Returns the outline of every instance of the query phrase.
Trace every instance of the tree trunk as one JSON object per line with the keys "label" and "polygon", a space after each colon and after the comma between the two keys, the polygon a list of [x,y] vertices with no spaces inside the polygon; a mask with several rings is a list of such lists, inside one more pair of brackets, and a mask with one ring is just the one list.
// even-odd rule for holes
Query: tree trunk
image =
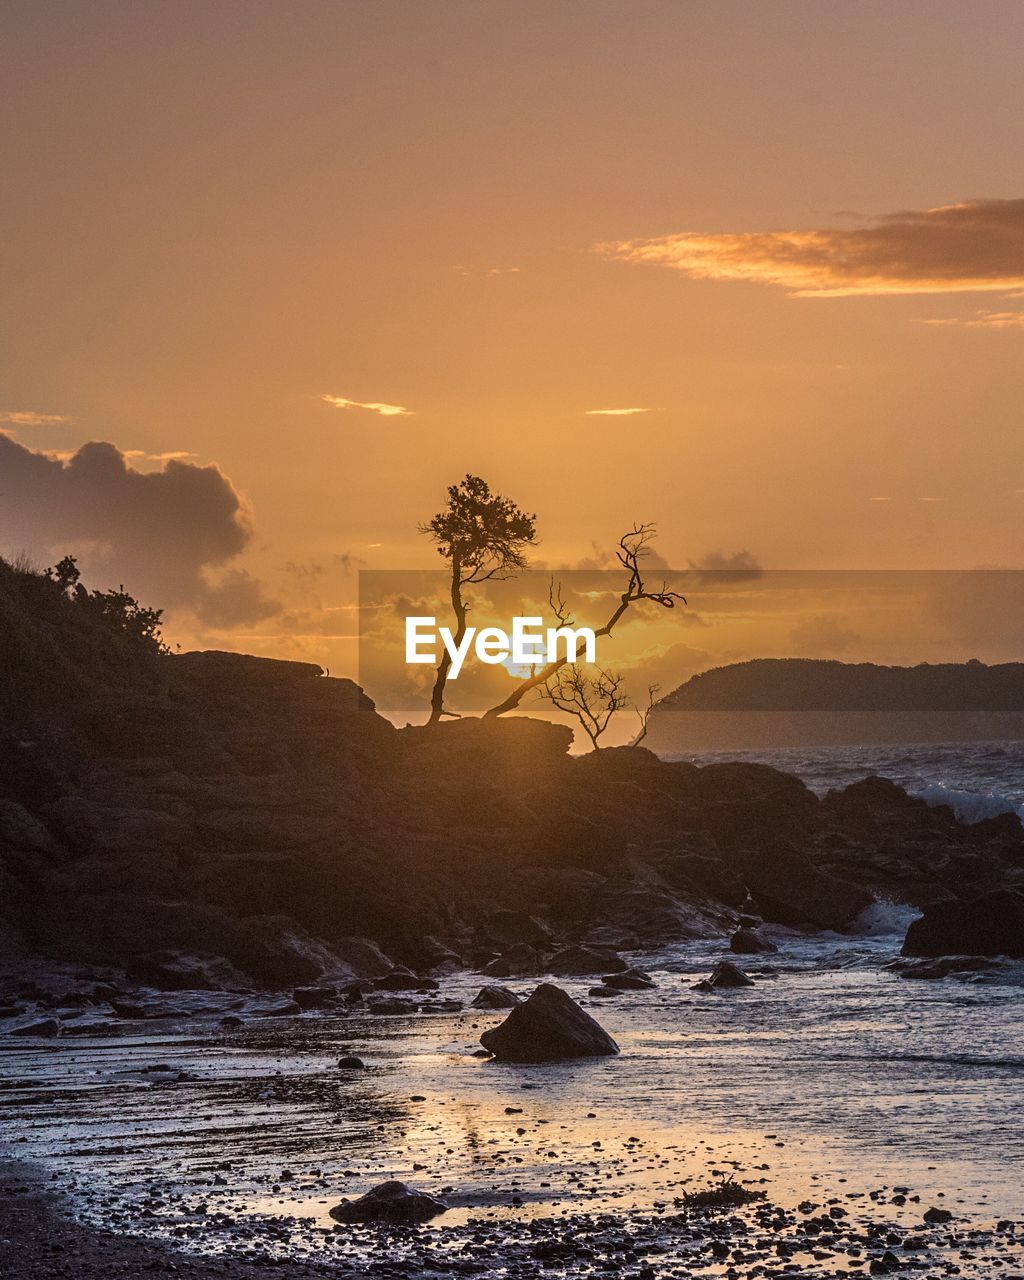
{"label": "tree trunk", "polygon": [[[456,623],[456,628],[453,639],[455,647],[460,645],[465,635],[467,624],[467,609],[462,597],[461,564],[457,558],[453,558],[452,565],[451,592],[451,603]],[[437,724],[444,714],[444,696],[451,660],[447,647],[442,652],[436,675],[431,698],[431,711],[428,724]]]}

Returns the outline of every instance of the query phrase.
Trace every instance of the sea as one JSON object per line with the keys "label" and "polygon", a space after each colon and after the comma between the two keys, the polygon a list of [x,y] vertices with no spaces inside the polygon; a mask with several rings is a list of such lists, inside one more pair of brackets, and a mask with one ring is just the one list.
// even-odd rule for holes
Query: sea
{"label": "sea", "polygon": [[801,777],[812,791],[820,795],[874,775],[889,779],[932,805],[951,805],[961,820],[971,823],[1011,811],[1024,818],[1024,741],[1003,742],[963,742],[860,746],[827,746],[663,755],[665,759],[686,759],[698,764],[739,760],[764,763]]}

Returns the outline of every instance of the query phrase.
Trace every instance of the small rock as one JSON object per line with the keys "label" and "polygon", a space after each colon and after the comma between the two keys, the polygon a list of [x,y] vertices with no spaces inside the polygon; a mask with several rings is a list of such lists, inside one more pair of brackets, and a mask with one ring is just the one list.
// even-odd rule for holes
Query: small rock
{"label": "small rock", "polygon": [[931,1207],[923,1215],[924,1221],[933,1225],[947,1223],[951,1221],[953,1217],[952,1211],[936,1207]]}
{"label": "small rock", "polygon": [[495,985],[486,985],[480,989],[477,995],[471,1003],[471,1007],[487,1009],[511,1009],[520,1003],[520,998],[512,991],[506,987]]}
{"label": "small rock", "polygon": [[730,950],[737,954],[759,954],[774,953],[778,951],[776,944],[755,930],[747,927],[741,927],[735,931],[730,940]]}
{"label": "small rock", "polygon": [[642,990],[653,989],[656,985],[648,973],[639,969],[631,968],[620,972],[607,975],[602,978],[602,982],[605,986],[622,990]]}
{"label": "small rock", "polygon": [[696,989],[707,990],[712,990],[747,987],[754,985],[753,980],[741,969],[730,960],[722,960],[716,965],[709,978],[695,985]]}
{"label": "small rock", "polygon": [[367,1011],[374,1015],[389,1016],[414,1013],[418,1010],[418,1003],[410,999],[394,998],[384,998],[367,1001]]}

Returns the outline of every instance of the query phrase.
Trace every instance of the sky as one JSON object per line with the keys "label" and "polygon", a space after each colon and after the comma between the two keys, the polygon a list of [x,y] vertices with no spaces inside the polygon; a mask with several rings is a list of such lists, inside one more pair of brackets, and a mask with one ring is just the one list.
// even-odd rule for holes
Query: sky
{"label": "sky", "polygon": [[[1024,568],[1024,179],[1020,78],[1024,9],[1016,0],[821,3],[817,0],[431,0],[7,0],[0,11],[0,260],[5,296],[0,362],[0,552],[27,551],[40,565],[73,550],[91,582],[125,585],[164,610],[171,642],[317,660],[338,674],[356,670],[357,571],[432,568],[437,556],[416,526],[440,507],[446,486],[471,470],[537,514],[542,565],[574,565],[598,560],[635,519],[658,522],[658,555],[672,567],[741,560],[777,570]],[[801,642],[822,651],[844,631],[840,616]]]}

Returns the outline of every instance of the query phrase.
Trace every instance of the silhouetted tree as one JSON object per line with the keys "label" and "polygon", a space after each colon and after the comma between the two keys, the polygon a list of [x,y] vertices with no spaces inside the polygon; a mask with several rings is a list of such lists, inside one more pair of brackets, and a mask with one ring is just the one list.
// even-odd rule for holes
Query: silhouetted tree
{"label": "silhouetted tree", "polygon": [[540,697],[549,701],[559,710],[574,717],[580,723],[595,750],[599,748],[599,740],[617,712],[632,704],[622,688],[622,675],[598,667],[593,675],[588,675],[580,664],[572,663],[563,666],[549,677],[539,688]]}
{"label": "silhouetted tree", "polygon": [[[536,516],[526,514],[512,500],[492,491],[482,478],[469,474],[462,481],[449,487],[446,506],[419,530],[433,539],[440,553],[451,565],[450,598],[456,624],[453,639],[457,646],[465,636],[469,606],[463,594],[466,585],[493,579],[504,579],[522,571],[526,564],[525,549],[536,542],[535,526]],[[454,714],[444,709],[444,696],[451,660],[446,649],[440,658],[431,698],[430,723],[437,723],[443,716]]]}
{"label": "silhouetted tree", "polygon": [[[604,625],[593,630],[596,638],[610,636],[616,624],[627,610],[636,603],[648,601],[671,610],[678,603],[686,604],[685,596],[668,589],[664,581],[659,589],[648,588],[643,572],[643,561],[649,553],[651,543],[656,533],[656,524],[646,523],[637,525],[620,538],[616,556],[626,575],[625,587],[615,608]],[[517,683],[516,688],[501,702],[485,713],[485,718],[497,717],[517,708],[527,693],[550,680],[569,660],[565,657],[537,668],[531,676]],[[552,609],[560,626],[573,625],[560,590],[553,582],[550,595]]]}
{"label": "silhouetted tree", "polygon": [[645,708],[635,707],[640,721],[640,729],[630,745],[637,746],[643,741],[647,733],[649,717],[657,702],[657,696],[661,690],[659,682],[649,685],[647,701]]}
{"label": "silhouetted tree", "polygon": [[88,609],[106,625],[123,634],[140,649],[155,653],[171,652],[162,640],[160,630],[163,611],[143,606],[125,590],[123,584],[116,589],[88,591],[81,582],[76,559],[68,554],[43,574],[54,583],[62,595],[81,608]]}

